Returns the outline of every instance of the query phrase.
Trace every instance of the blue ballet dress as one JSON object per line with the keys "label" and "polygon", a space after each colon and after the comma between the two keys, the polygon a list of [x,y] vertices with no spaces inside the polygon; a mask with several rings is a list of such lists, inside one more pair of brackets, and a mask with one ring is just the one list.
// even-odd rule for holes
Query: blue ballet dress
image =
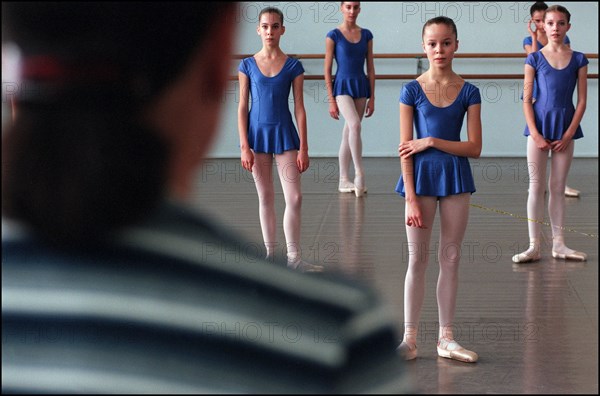
{"label": "blue ballet dress", "polygon": [[[523,47],[525,47],[525,45],[532,45],[532,40],[531,36],[526,36],[523,40]],[[535,79],[534,80],[534,84],[532,94],[532,98],[536,99],[538,90],[537,83]],[[565,35],[564,43],[566,44],[570,44],[570,40],[567,35],[566,37]],[[538,41],[537,40],[538,47],[538,51],[542,49],[544,46]],[[523,99],[523,95],[521,95],[521,99]]]}
{"label": "blue ballet dress", "polygon": [[[449,106],[443,108],[432,105],[425,94],[421,85],[416,79],[402,87],[400,102],[413,108],[414,123],[417,138],[433,137],[453,141],[459,141],[464,118],[469,106],[481,103],[480,90],[472,84],[465,82],[454,102]],[[413,160],[414,182],[417,195],[441,197],[468,192],[472,193],[476,191],[471,169],[468,158],[450,154],[434,148],[430,148],[412,156]],[[405,197],[405,187],[402,174],[394,191]]]}
{"label": "blue ballet dress", "polygon": [[288,57],[282,69],[276,76],[268,77],[261,72],[254,57],[243,58],[239,65],[238,70],[248,76],[250,86],[251,106],[248,117],[248,140],[249,146],[254,152],[280,154],[289,150],[298,150],[300,146],[300,141],[297,130],[293,122],[289,106],[289,96],[293,80],[299,75],[305,72],[300,60]]}
{"label": "blue ballet dress", "polygon": [[373,39],[372,33],[367,29],[361,28],[361,40],[357,43],[353,43],[347,40],[340,30],[336,28],[327,33],[327,37],[333,40],[335,44],[335,51],[334,56],[336,61],[337,67],[333,85],[333,96],[348,95],[354,98],[370,98],[371,96],[369,81],[364,70],[365,62],[368,52],[368,42]]}
{"label": "blue ballet dress", "polygon": [[[545,139],[554,140],[560,140],[573,119],[575,108],[573,104],[573,94],[577,82],[579,69],[590,63],[583,53],[574,51],[567,67],[559,70],[552,67],[542,53],[538,51],[528,55],[525,62],[536,70],[535,77],[539,86],[538,97],[533,106],[536,126],[539,132]],[[584,136],[580,125],[572,139],[577,139]],[[530,132],[528,126],[525,126],[524,136],[529,136]]]}

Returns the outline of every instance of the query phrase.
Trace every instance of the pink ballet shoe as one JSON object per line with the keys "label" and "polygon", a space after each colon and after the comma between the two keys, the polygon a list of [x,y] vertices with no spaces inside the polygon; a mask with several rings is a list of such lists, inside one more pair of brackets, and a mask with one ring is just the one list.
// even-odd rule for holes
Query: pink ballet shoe
{"label": "pink ballet shoe", "polygon": [[416,344],[412,349],[409,344],[403,341],[399,346],[397,349],[397,351],[404,360],[412,360],[416,359],[417,355],[417,348]]}
{"label": "pink ballet shoe", "polygon": [[456,341],[442,338],[438,342],[437,348],[438,356],[446,358],[456,360],[468,363],[475,363],[478,359],[478,355],[473,351],[468,350],[459,345]]}
{"label": "pink ballet shoe", "polygon": [[342,193],[351,193],[355,191],[355,187],[354,184],[349,181],[345,180],[340,180],[338,188],[338,191]]}
{"label": "pink ballet shoe", "polygon": [[355,190],[354,190],[356,197],[362,197],[366,192],[367,194],[367,189],[365,186],[364,179],[365,178],[361,175],[355,177],[354,182]]}
{"label": "pink ballet shoe", "polygon": [[359,189],[361,188],[355,188],[354,192],[355,192],[356,197],[361,197],[368,192],[366,188]]}
{"label": "pink ballet shoe", "polygon": [[580,195],[580,191],[567,186],[565,189],[565,196],[567,197],[571,197],[578,198]]}
{"label": "pink ballet shoe", "polygon": [[319,265],[310,264],[298,258],[298,259],[293,261],[288,259],[287,263],[287,267],[294,270],[305,273],[309,273],[322,272],[324,271],[324,267]]}
{"label": "pink ballet shoe", "polygon": [[540,260],[541,256],[540,256],[539,252],[535,253],[528,253],[525,252],[514,255],[511,260],[515,263],[527,263],[536,261]]}
{"label": "pink ballet shoe", "polygon": [[586,261],[587,257],[586,253],[581,252],[577,251],[573,251],[573,252],[568,254],[560,253],[553,251],[552,252],[552,257],[554,258],[567,260],[582,261]]}

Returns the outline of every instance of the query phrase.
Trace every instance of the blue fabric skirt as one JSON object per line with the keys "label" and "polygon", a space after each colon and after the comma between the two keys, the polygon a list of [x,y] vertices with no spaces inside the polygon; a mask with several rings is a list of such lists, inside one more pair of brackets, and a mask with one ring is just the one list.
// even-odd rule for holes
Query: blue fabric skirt
{"label": "blue fabric skirt", "polygon": [[279,154],[289,150],[299,150],[300,146],[300,140],[297,131],[294,126],[285,128],[281,127],[281,124],[260,123],[255,126],[249,126],[248,137],[248,142],[253,151],[259,153],[266,153]]}
{"label": "blue fabric skirt", "polygon": [[[434,196],[441,197],[469,192],[472,193],[476,191],[473,177],[468,158],[452,155],[433,148],[413,155],[414,163],[413,167],[414,173],[416,194],[422,196]],[[400,176],[399,180],[396,186],[395,191],[404,197],[405,191],[403,176]]]}
{"label": "blue fabric skirt", "polygon": [[344,95],[348,95],[354,98],[364,98],[362,97],[370,98],[371,94],[369,81],[364,75],[358,76],[347,77],[336,75],[334,81],[333,92],[334,96]]}
{"label": "blue fabric skirt", "polygon": [[[574,108],[550,108],[546,109],[542,108],[536,108],[536,103],[534,106],[535,121],[539,132],[545,139],[552,140],[560,140],[570,124],[573,118],[575,112]],[[582,127],[579,125],[572,139],[578,139],[583,137]],[[525,126],[524,136],[529,136],[530,132],[528,126]]]}

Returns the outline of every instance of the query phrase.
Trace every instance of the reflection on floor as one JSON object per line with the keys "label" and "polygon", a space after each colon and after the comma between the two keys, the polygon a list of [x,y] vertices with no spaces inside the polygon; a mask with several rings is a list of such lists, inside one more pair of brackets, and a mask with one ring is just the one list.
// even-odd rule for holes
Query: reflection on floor
{"label": "reflection on floor", "polygon": [[[470,161],[478,191],[472,195],[469,224],[463,245],[455,329],[455,339],[479,353],[480,361],[473,365],[436,357],[437,307],[435,291],[438,270],[433,253],[427,274],[427,286],[419,333],[419,358],[406,364],[415,388],[427,393],[598,393],[598,159],[574,159],[567,184],[581,191],[581,198],[566,198],[565,239],[569,247],[588,253],[588,262],[572,262],[551,258],[551,232],[547,214],[542,226],[543,248],[541,261],[530,264],[513,265],[510,257],[528,246],[526,205],[527,195],[527,163],[525,158],[482,158]],[[399,329],[403,323],[403,287],[407,261],[407,245],[403,221],[405,200],[393,191],[401,171],[398,158],[365,158],[367,194],[361,198],[337,191],[338,167],[336,158],[312,158],[309,170],[302,175],[303,202],[301,247],[304,260],[322,263],[330,271],[337,271],[365,282],[375,287],[397,318]],[[210,159],[199,174],[194,204],[232,226],[261,250],[262,240],[258,216],[258,201],[251,175],[240,167],[238,159]],[[275,180],[279,244],[285,246],[281,221],[284,205],[280,184]],[[439,231],[439,225],[436,219],[432,242]]]}

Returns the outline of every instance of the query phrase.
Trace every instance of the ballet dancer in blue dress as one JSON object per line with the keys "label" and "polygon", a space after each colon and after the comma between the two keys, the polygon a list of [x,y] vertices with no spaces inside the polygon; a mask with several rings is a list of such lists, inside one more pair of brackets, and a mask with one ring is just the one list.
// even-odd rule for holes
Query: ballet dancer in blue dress
{"label": "ballet dancer in blue dress", "polygon": [[[549,6],[544,2],[538,1],[530,7],[530,14],[531,18],[528,22],[527,27],[529,35],[523,39],[523,47],[527,55],[528,54],[541,50],[549,41],[548,37],[544,29],[544,15]],[[565,34],[564,43],[568,46],[570,46],[570,38]],[[534,25],[535,29],[531,26]]]}
{"label": "ballet dancer in blue dress", "polygon": [[[268,259],[273,259],[277,245],[276,236],[277,232],[272,169],[274,160],[277,167],[285,201],[285,209],[283,219],[283,226],[286,242],[288,267],[304,272],[320,272],[323,267],[305,262],[301,257],[300,241],[302,196],[301,189],[301,175],[309,166],[306,113],[303,98],[304,69],[300,61],[287,56],[280,48],[280,39],[285,31],[282,11],[274,7],[268,7],[260,11],[257,32],[262,40],[262,49],[252,57],[242,59],[238,68],[238,74],[241,97],[238,108],[238,125],[242,166],[247,170],[252,172],[259,199],[259,215],[262,233]],[[291,87],[293,90],[294,112],[298,129],[294,125],[288,102]]]}
{"label": "ballet dancer in blue dress", "polygon": [[[544,14],[548,7],[546,3],[542,1],[537,1],[530,8],[530,14],[531,18],[528,22],[527,29],[530,34],[523,39],[523,47],[527,55],[542,49],[548,42],[548,37],[544,29]],[[580,197],[580,191],[565,185],[565,195],[569,197]],[[534,78],[533,93],[533,102],[537,97],[537,84]],[[568,46],[570,46],[570,38],[565,34],[564,43]]]}
{"label": "ballet dancer in blue dress", "polygon": [[[541,222],[544,210],[544,193],[546,189],[546,169],[549,153],[552,152],[550,174],[548,184],[549,193],[548,208],[552,231],[552,257],[561,259],[585,261],[588,255],[568,248],[565,244],[563,232],[564,228],[565,203],[564,190],[574,151],[574,140],[584,137],[580,124],[585,111],[587,98],[587,70],[588,61],[583,53],[571,50],[563,41],[570,26],[570,14],[566,8],[558,5],[547,8],[544,18],[544,26],[549,42],[542,50],[529,54],[525,61],[523,110],[527,124],[524,133],[527,138],[527,157],[529,173],[529,190],[527,204],[528,228],[530,243],[527,250],[512,257],[514,263],[524,263],[541,259]],[[538,96],[533,104],[532,87],[534,78],[538,80]],[[577,87],[577,107],[574,106],[572,100],[575,87]]]}
{"label": "ballet dancer in blue dress", "polygon": [[[354,192],[357,197],[361,197],[366,192],[362,156],[361,124],[363,115],[369,117],[374,113],[375,97],[375,74],[373,56],[373,35],[370,30],[358,26],[356,22],[361,9],[360,2],[341,2],[341,10],[344,20],[341,25],[327,33],[324,69],[325,81],[329,99],[329,113],[332,118],[339,120],[340,112],[345,120],[339,152],[339,182],[338,191],[343,192]],[[354,182],[350,182],[349,173],[350,159],[354,163]],[[334,58],[337,65],[335,77],[331,74]]]}
{"label": "ballet dancer in blue dress", "polygon": [[[434,218],[439,205],[441,230],[438,249],[439,273],[437,285],[437,295],[439,322],[439,333],[437,352],[439,356],[470,363],[478,361],[478,354],[464,348],[454,339],[453,325],[458,287],[458,273],[462,241],[467,227],[471,194],[476,190],[468,158],[478,158],[482,149],[481,99],[479,89],[461,78],[452,68],[453,56],[458,48],[457,30],[453,19],[441,16],[426,21],[422,31],[422,44],[430,65],[429,70],[404,86],[400,96],[400,152],[402,173],[395,190],[405,198],[405,215],[409,260],[405,281],[404,300],[405,333],[398,350],[405,360],[417,358],[417,340],[419,320],[425,292],[425,274],[429,259],[429,248]],[[467,117],[467,141],[461,141],[460,136],[465,113]],[[413,135],[413,123],[416,134],[416,139]]]}

